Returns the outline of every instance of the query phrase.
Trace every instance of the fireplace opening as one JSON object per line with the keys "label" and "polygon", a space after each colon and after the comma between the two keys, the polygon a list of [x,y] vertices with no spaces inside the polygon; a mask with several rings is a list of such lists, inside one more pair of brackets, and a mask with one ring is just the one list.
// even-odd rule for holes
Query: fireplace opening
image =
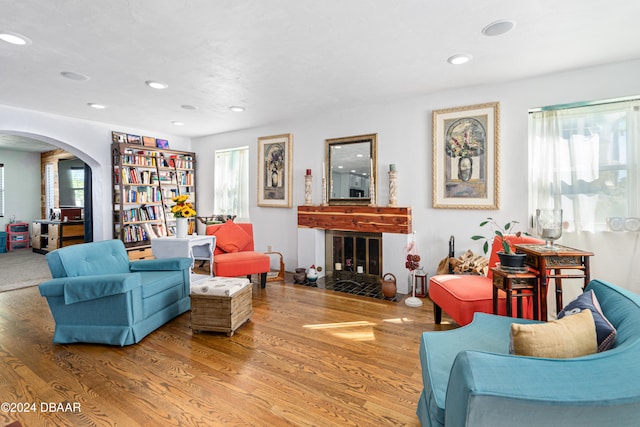
{"label": "fireplace opening", "polygon": [[382,233],[376,233],[347,231],[327,230],[325,234],[326,244],[326,252],[325,256],[326,274],[329,278],[336,281],[349,280],[358,282],[377,283],[382,273]]}

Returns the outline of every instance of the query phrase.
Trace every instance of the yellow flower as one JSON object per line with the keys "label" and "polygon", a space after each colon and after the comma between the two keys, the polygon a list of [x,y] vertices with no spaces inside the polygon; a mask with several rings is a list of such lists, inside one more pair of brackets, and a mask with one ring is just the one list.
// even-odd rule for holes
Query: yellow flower
{"label": "yellow flower", "polygon": [[176,203],[169,209],[175,218],[186,218],[193,217],[197,214],[192,203],[187,201],[189,196],[187,195],[181,195],[172,198],[171,200]]}
{"label": "yellow flower", "polygon": [[187,201],[189,196],[187,195],[178,195],[180,196],[173,197],[171,200],[176,203],[179,204],[183,204]]}

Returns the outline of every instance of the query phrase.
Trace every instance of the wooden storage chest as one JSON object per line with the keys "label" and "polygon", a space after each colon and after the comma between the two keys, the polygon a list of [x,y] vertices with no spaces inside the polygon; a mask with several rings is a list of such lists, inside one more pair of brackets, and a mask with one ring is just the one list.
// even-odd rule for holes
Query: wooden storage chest
{"label": "wooden storage chest", "polygon": [[234,278],[223,278],[215,277],[208,280],[204,280],[197,283],[201,288],[211,283],[222,280],[227,281],[226,287],[230,290],[226,296],[224,289],[213,291],[222,295],[194,293],[194,285],[192,285],[191,300],[191,327],[194,332],[202,331],[225,332],[229,337],[233,335],[235,331],[252,317],[252,293],[253,287],[248,279]]}

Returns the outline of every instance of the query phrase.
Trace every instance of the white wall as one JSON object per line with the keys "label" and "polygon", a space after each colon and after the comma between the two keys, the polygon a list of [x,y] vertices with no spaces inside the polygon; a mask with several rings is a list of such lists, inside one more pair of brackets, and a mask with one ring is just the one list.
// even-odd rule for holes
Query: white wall
{"label": "white wall", "polygon": [[[470,236],[479,232],[478,224],[489,215],[503,222],[517,220],[524,224],[528,223],[527,173],[528,169],[527,130],[528,110],[535,107],[640,94],[640,60],[523,80],[447,91],[382,104],[331,112],[321,116],[290,120],[257,128],[193,139],[192,149],[198,154],[198,182],[213,183],[213,150],[248,145],[250,149],[250,165],[256,165],[257,137],[287,133],[293,133],[293,209],[256,207],[256,167],[250,168],[251,196],[251,219],[254,224],[256,246],[260,251],[268,245],[284,254],[287,270],[292,271],[297,265],[297,206],[304,203],[304,172],[310,167],[318,177],[324,157],[324,139],[378,132],[378,200],[380,205],[388,203],[388,164],[397,163],[399,177],[398,204],[413,207],[413,223],[426,272],[433,274],[439,261],[447,254],[449,235],[455,235],[457,253],[470,249],[481,253],[480,245],[470,240]],[[432,147],[431,118],[432,110],[489,102],[500,101],[500,207],[499,211],[432,209]],[[592,277],[605,279],[640,292],[640,284],[631,281],[629,271],[635,252],[610,253],[594,247],[583,247],[596,253],[592,263]],[[199,191],[199,210],[213,213],[213,192]],[[398,276],[405,273],[402,261],[402,247],[393,249],[398,253],[391,272]],[[320,204],[321,183],[317,178],[313,181],[313,203]],[[637,235],[616,235],[627,247],[637,240]],[[385,266],[392,262],[385,249]],[[610,269],[614,261],[623,268]],[[599,246],[591,240],[588,245]]]}
{"label": "white wall", "polygon": [[[157,133],[147,130],[130,128],[42,113],[0,105],[0,133],[26,136],[47,142],[72,153],[89,165],[92,170],[94,221],[93,234],[96,241],[112,238],[111,169],[111,158],[110,147],[112,130],[167,139],[171,147],[180,150],[190,150],[190,139],[171,135]],[[33,179],[37,180],[38,186],[31,203],[37,203],[38,209],[31,214],[31,218],[21,218],[28,222],[40,218],[40,158],[37,154],[37,171],[33,175]],[[22,176],[18,181],[6,179],[7,188],[12,189],[22,185]]]}
{"label": "white wall", "polygon": [[[320,116],[285,121],[257,128],[199,138],[194,140],[156,133],[149,130],[133,129],[24,110],[0,105],[0,133],[25,135],[49,142],[74,154],[92,167],[93,174],[94,238],[99,240],[111,237],[110,132],[114,130],[168,139],[173,149],[190,149],[197,153],[198,207],[200,216],[213,214],[213,176],[214,150],[249,145],[249,164],[256,165],[257,137],[293,132],[293,209],[256,207],[257,176],[255,167],[250,168],[251,196],[251,220],[255,224],[256,249],[265,250],[268,245],[284,255],[287,269],[291,271],[297,266],[297,206],[304,202],[304,172],[310,167],[318,177],[324,156],[324,139],[378,132],[379,205],[388,203],[388,164],[396,163],[399,171],[398,204],[413,207],[413,219],[419,249],[427,272],[433,274],[439,260],[446,256],[449,236],[454,234],[458,253],[470,248],[479,253],[480,247],[468,238],[479,231],[478,223],[488,215],[503,221],[518,220],[526,224],[528,219],[527,186],[527,111],[533,107],[640,94],[640,60],[517,81],[446,91],[371,106],[329,112]],[[500,190],[501,208],[497,211],[431,209],[431,169],[431,110],[489,102],[501,102],[500,132]],[[592,277],[605,279],[640,292],[637,248],[638,234],[619,233],[605,236],[606,245],[591,238],[583,248],[597,253],[592,262]],[[404,273],[402,244],[396,242],[384,255],[385,271],[395,274],[400,282]],[[314,203],[320,203],[320,181],[315,179],[313,185]]]}
{"label": "white wall", "polygon": [[[40,217],[40,195],[41,191],[40,168],[40,153],[35,153],[0,149],[0,163],[4,164],[5,194],[5,217],[0,218],[0,231],[5,231],[5,226],[10,220],[13,215],[17,221],[21,221],[29,223],[35,218]],[[7,185],[13,182],[18,182],[20,185]]]}

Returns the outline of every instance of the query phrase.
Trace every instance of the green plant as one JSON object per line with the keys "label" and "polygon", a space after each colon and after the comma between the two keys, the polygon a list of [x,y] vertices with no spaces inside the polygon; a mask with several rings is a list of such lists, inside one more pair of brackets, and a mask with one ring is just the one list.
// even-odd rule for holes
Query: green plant
{"label": "green plant", "polygon": [[503,237],[508,234],[513,234],[517,237],[519,237],[523,234],[527,235],[527,233],[523,233],[519,231],[515,232],[514,231],[515,226],[520,223],[514,220],[507,222],[504,226],[500,226],[494,219],[490,217],[480,223],[480,228],[488,225],[493,228],[493,232],[490,237],[487,236],[475,235],[470,238],[473,240],[485,240],[483,247],[484,254],[487,254],[489,250],[489,242],[493,240],[496,236],[501,238],[504,251],[507,254],[513,253],[513,249],[507,240]]}

